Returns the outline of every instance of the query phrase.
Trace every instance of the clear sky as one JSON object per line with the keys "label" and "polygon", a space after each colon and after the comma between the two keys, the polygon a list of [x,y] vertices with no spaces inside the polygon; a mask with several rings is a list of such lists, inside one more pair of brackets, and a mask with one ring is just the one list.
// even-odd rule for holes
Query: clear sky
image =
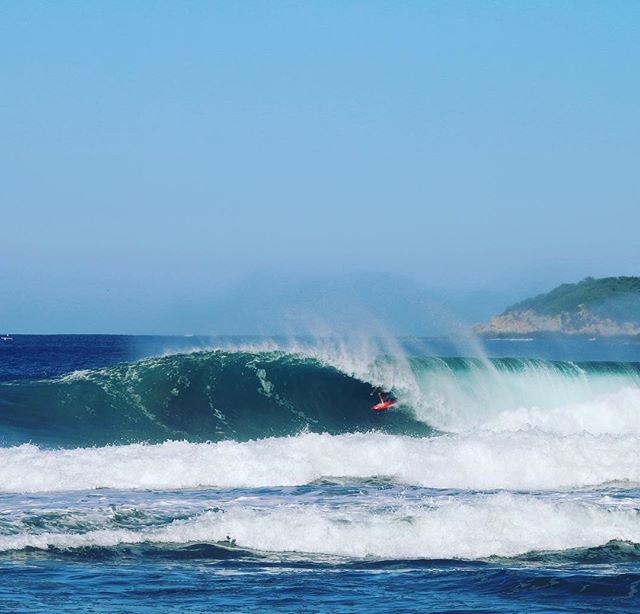
{"label": "clear sky", "polygon": [[375,297],[397,282],[427,289],[452,301],[464,318],[475,319],[533,292],[582,277],[640,273],[640,1],[395,1],[223,2],[203,1],[41,2],[0,0],[0,329],[16,332],[220,332],[234,320],[214,307],[227,295],[260,304],[253,280],[302,280],[349,288],[354,278]]}

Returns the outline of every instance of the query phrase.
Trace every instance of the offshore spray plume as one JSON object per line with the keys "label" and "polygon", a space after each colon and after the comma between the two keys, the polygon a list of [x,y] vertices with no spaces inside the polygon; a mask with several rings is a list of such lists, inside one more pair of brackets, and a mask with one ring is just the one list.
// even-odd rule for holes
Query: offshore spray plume
{"label": "offshore spray plume", "polygon": [[[422,355],[442,356],[455,355],[474,358],[489,372],[496,371],[469,325],[454,315],[453,310],[422,285],[403,276],[369,272],[349,275],[290,277],[264,273],[252,277],[239,285],[216,304],[216,320],[220,331],[235,330],[243,336],[224,342],[225,349],[240,349],[246,351],[286,351],[311,356],[372,384],[402,394],[412,407],[428,403],[428,399],[423,399],[408,358],[414,348]],[[443,349],[439,343],[433,343],[433,335],[446,337],[450,350]]]}

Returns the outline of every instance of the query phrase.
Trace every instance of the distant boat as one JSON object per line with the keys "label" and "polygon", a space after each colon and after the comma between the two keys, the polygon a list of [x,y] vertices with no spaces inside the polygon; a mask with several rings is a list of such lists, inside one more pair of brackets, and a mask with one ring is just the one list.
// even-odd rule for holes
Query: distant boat
{"label": "distant boat", "polygon": [[11,342],[14,340],[9,334],[5,334],[7,335],[0,336],[0,340],[4,342]]}

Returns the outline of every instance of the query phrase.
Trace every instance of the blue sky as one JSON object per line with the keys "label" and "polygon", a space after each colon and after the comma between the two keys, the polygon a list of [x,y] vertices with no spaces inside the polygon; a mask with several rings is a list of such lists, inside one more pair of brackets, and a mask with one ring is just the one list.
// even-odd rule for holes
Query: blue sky
{"label": "blue sky", "polygon": [[[401,288],[411,285],[454,305],[459,316],[474,321],[529,293],[589,275],[637,274],[640,270],[640,79],[640,3],[623,1],[395,2],[0,2],[0,205],[3,233],[0,245],[0,328],[25,332],[221,332],[246,326],[217,307],[236,296],[260,309],[261,287],[280,284],[283,300],[301,284],[347,288],[373,279],[371,296],[397,288],[399,332],[428,332],[429,325],[403,313]],[[245,320],[248,333],[257,317],[254,312]]]}

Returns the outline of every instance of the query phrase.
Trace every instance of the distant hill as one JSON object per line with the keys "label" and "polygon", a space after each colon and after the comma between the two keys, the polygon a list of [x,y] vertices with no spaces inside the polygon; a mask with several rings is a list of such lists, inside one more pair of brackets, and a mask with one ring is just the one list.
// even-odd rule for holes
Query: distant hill
{"label": "distant hill", "polygon": [[630,335],[640,335],[640,277],[612,277],[597,279],[589,277],[577,283],[562,284],[549,292],[519,302],[509,307],[500,315],[493,318],[485,325],[476,326],[475,330],[480,334],[497,336],[548,333],[579,334],[601,336]]}

